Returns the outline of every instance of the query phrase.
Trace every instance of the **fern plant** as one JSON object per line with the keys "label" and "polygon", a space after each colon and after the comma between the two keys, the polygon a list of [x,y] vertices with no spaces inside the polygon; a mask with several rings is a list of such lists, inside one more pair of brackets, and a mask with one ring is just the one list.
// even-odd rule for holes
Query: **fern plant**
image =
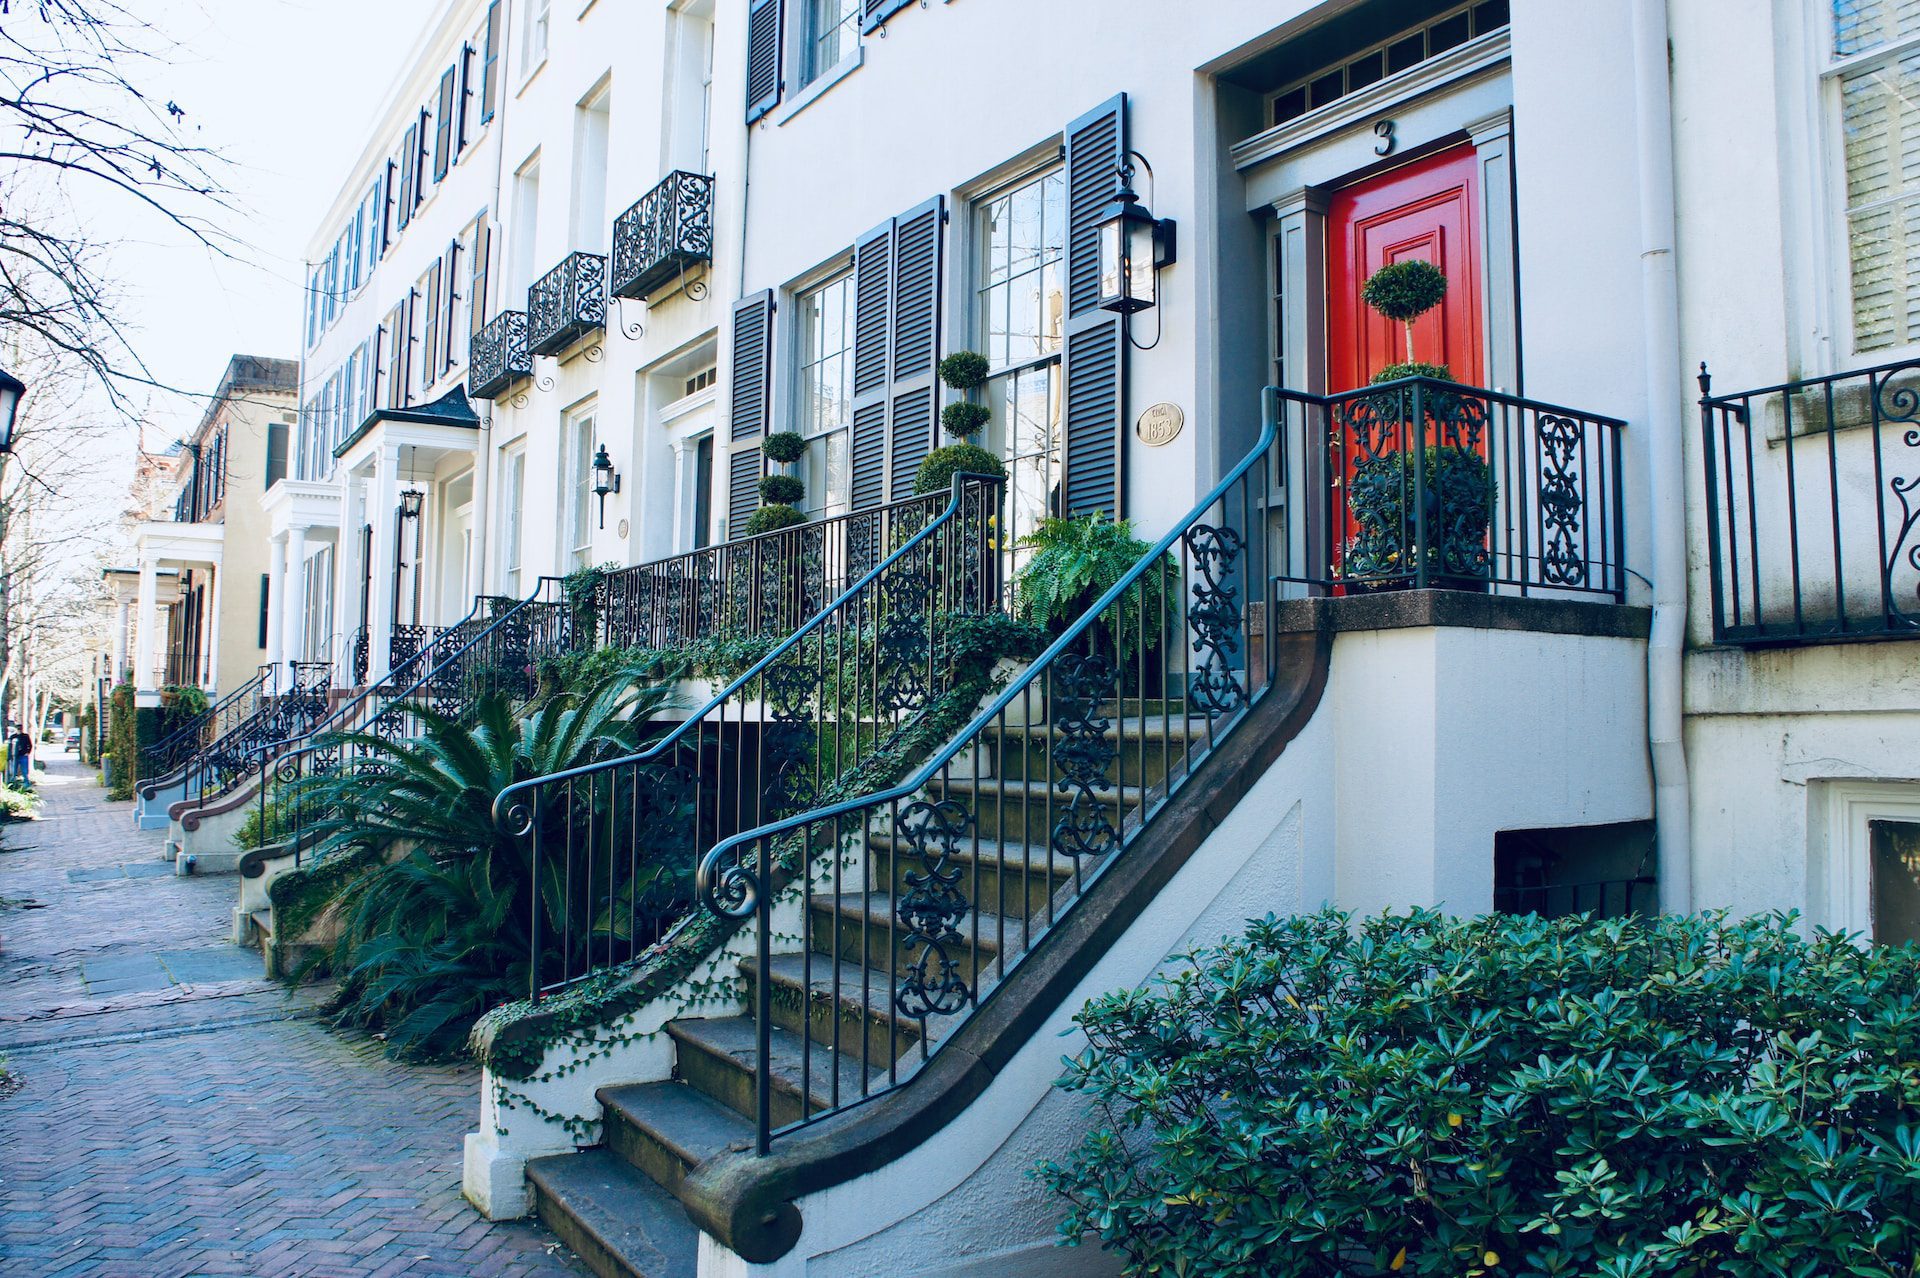
{"label": "fern plant", "polygon": [[[1017,614],[1058,634],[1069,627],[1153,549],[1133,534],[1131,520],[1111,520],[1099,511],[1085,517],[1043,519],[1019,544],[1032,554],[1018,572],[1015,593]],[[1177,561],[1168,553],[1157,570],[1149,569],[1107,610],[1102,622],[1112,637],[1123,664],[1138,649],[1143,631],[1147,651],[1156,647],[1176,600],[1180,575]]]}
{"label": "fern plant", "polygon": [[[625,930],[630,911],[605,908],[607,900],[639,902],[657,914],[685,899],[686,866],[656,860],[618,867],[625,880],[586,902],[559,857],[533,864],[528,844],[502,834],[492,822],[492,797],[508,785],[636,749],[647,720],[664,707],[669,693],[651,670],[619,670],[580,694],[561,692],[521,719],[505,694],[488,695],[462,720],[415,706],[421,735],[398,741],[352,733],[339,739],[366,755],[368,763],[307,782],[301,798],[318,811],[316,850],[323,859],[365,850],[378,853],[366,871],[346,878],[326,902],[341,926],[324,959],[341,984],[333,1009],[340,1023],[385,1029],[390,1050],[404,1056],[439,1056],[458,1048],[474,1019],[491,1006],[525,994],[535,953],[531,924],[536,906],[542,914],[540,956],[545,970],[558,970],[577,950]],[[622,816],[675,801],[662,793],[634,793],[630,787],[575,794],[572,808],[557,802],[539,815],[557,831],[622,805]],[[597,901],[600,912],[591,928],[568,931],[561,924],[581,918]]]}

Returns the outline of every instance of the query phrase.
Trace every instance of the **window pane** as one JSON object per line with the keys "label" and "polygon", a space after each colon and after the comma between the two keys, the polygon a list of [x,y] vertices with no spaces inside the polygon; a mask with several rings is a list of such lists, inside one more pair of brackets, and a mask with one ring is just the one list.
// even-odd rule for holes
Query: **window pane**
{"label": "window pane", "polygon": [[1885,944],[1899,944],[1920,940],[1920,823],[1889,820],[1869,821],[1871,855],[1872,929],[1874,941]]}
{"label": "window pane", "polygon": [[981,215],[979,306],[984,352],[993,368],[1027,362],[1058,350],[1064,313],[1063,283],[1060,269],[1065,233],[1064,175],[1056,171],[1035,179],[985,205]]}
{"label": "window pane", "polygon": [[[1920,341],[1919,303],[1914,300],[1920,289],[1920,49],[1845,79],[1840,84],[1855,348],[1863,352]],[[1920,0],[1911,0],[1912,11],[1920,14]]]}
{"label": "window pane", "polygon": [[1834,19],[1834,53],[1842,57],[1864,52],[1890,42],[1920,33],[1920,0],[1832,0]]}

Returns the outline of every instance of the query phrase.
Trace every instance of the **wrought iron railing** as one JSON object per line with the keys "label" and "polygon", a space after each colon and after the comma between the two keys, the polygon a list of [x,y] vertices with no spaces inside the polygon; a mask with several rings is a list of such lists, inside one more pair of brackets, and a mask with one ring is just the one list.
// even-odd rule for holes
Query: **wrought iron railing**
{"label": "wrought iron railing", "polygon": [[604,328],[606,315],[606,256],[574,251],[532,285],[527,293],[527,343],[531,355],[552,356],[561,354],[590,333]]}
{"label": "wrought iron railing", "polygon": [[1920,637],[1920,362],[1909,361],[1716,396],[1704,364],[1699,379],[1712,636],[1716,642],[1746,645]]}
{"label": "wrought iron railing", "polygon": [[715,636],[784,635],[802,625],[945,507],[951,495],[935,492],[865,511],[820,520],[610,572],[600,579],[595,599],[601,646],[670,649],[687,642]]}
{"label": "wrought iron railing", "polygon": [[270,696],[277,676],[277,666],[261,665],[255,676],[203,712],[177,728],[167,736],[140,749],[138,774],[142,781],[163,779],[183,766],[193,755],[252,714],[261,697]]}
{"label": "wrought iron railing", "polygon": [[330,662],[287,662],[284,667],[263,667],[268,677],[227,727],[187,758],[176,771],[142,786],[151,794],[179,783],[186,798],[220,795],[249,772],[258,753],[279,747],[326,717],[333,672]]}
{"label": "wrought iron railing", "polygon": [[615,297],[644,299],[659,288],[712,258],[712,177],[676,169],[614,221],[611,259],[610,290]]}
{"label": "wrought iron railing", "polygon": [[446,628],[412,659],[314,731],[273,754],[257,796],[263,834],[287,846],[298,864],[305,854],[305,835],[323,813],[324,800],[313,794],[312,779],[379,765],[387,746],[419,734],[422,708],[449,718],[462,718],[487,695],[503,692],[516,702],[528,700],[538,688],[543,661],[573,650],[579,636],[561,578],[543,578],[525,600],[484,597],[465,621]]}
{"label": "wrought iron railing", "polygon": [[904,512],[890,524],[886,554],[737,678],[643,751],[511,786],[495,798],[494,816],[502,831],[525,842],[535,881],[554,884],[531,918],[532,998],[636,958],[668,931],[692,920],[695,866],[718,839],[813,804],[849,786],[862,789],[901,766],[914,730],[953,678],[942,651],[954,619],[1000,607],[994,538],[1001,508],[1001,480],[959,475],[944,505],[916,526]]}
{"label": "wrought iron railing", "polygon": [[468,392],[472,397],[493,400],[500,398],[516,381],[532,376],[532,365],[528,342],[528,315],[520,311],[506,311],[495,315],[471,338],[468,359]]}
{"label": "wrought iron railing", "polygon": [[[949,1031],[993,996],[1008,972],[1047,943],[1050,934],[1275,685],[1274,608],[1248,606],[1270,600],[1271,554],[1265,507],[1279,454],[1278,394],[1267,391],[1258,443],[1210,492],[961,730],[899,781],[750,828],[718,842],[701,861],[696,889],[708,910],[754,924],[752,1006],[758,1146],[900,1086],[939,1049]],[[797,1072],[775,1116],[776,960],[791,984],[835,1010],[800,1022]]]}
{"label": "wrought iron railing", "polygon": [[1624,600],[1626,572],[1620,437],[1626,423],[1614,418],[1429,378],[1410,378],[1333,395],[1280,391],[1284,418],[1264,503],[1306,514],[1285,524],[1276,576],[1318,592],[1354,593],[1412,587],[1541,594],[1601,595]]}

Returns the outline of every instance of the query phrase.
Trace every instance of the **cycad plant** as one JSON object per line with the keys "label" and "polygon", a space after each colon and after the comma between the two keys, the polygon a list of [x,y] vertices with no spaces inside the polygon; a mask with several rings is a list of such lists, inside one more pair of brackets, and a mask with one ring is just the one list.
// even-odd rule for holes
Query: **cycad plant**
{"label": "cycad plant", "polygon": [[[422,733],[399,742],[364,734],[341,738],[359,765],[308,781],[302,798],[323,814],[316,823],[317,851],[324,858],[368,850],[370,869],[347,879],[325,903],[340,923],[326,960],[341,984],[333,1009],[343,1023],[385,1029],[390,1049],[408,1057],[440,1055],[459,1047],[474,1019],[492,1005],[525,994],[535,954],[532,925],[536,903],[542,915],[540,948],[547,970],[560,970],[564,947],[590,945],[595,937],[624,936],[637,918],[676,908],[689,867],[639,857],[621,868],[625,882],[598,885],[593,903],[580,900],[558,857],[535,866],[527,843],[502,833],[492,821],[492,798],[513,783],[635,750],[649,718],[667,702],[666,686],[653,669],[627,669],[602,678],[582,693],[559,693],[521,719],[504,693],[485,696],[468,717],[456,719],[422,706],[411,710]],[[635,793],[584,792],[571,808],[557,802],[537,815],[544,824],[584,823],[618,803],[627,811],[676,802],[663,792]],[[584,914],[594,920],[588,930],[560,926]]]}

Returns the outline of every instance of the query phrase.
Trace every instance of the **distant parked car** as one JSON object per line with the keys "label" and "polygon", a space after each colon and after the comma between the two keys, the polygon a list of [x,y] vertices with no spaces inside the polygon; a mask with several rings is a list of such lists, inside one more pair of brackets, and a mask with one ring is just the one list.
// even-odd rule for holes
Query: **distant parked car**
{"label": "distant parked car", "polygon": [[78,752],[81,747],[81,731],[78,727],[68,729],[65,736],[64,747],[64,752]]}

